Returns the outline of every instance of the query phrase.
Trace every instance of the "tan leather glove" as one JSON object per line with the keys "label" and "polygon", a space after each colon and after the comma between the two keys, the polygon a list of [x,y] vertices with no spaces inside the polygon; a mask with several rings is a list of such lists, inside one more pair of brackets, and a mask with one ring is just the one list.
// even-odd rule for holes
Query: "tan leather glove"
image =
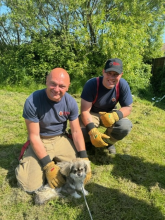
{"label": "tan leather glove", "polygon": [[115,122],[119,121],[119,118],[120,120],[123,116],[122,112],[120,111],[115,111],[111,113],[101,112],[98,113],[101,115],[100,118],[102,122],[102,123],[106,128],[108,127],[112,127]]}
{"label": "tan leather glove", "polygon": [[108,144],[104,142],[102,138],[110,138],[110,137],[106,135],[101,133],[102,132],[99,132],[97,128],[92,128],[88,133],[90,137],[91,143],[96,147],[103,147],[108,146]]}
{"label": "tan leather glove", "polygon": [[52,160],[51,162],[50,162],[45,166],[43,168],[45,172],[48,183],[51,188],[60,187],[65,183],[65,181],[60,172],[60,168],[56,165],[55,164]]}
{"label": "tan leather glove", "polygon": [[92,175],[91,171],[90,162],[88,158],[81,158],[88,161],[89,161],[89,165],[87,167],[87,172],[86,177],[84,181],[84,185],[88,183],[86,182],[90,182],[88,181],[90,180]]}

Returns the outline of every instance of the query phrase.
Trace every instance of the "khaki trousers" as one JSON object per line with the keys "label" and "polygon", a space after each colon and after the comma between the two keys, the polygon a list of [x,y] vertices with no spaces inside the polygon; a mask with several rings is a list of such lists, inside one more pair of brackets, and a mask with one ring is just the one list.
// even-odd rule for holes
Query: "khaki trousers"
{"label": "khaki trousers", "polygon": [[[39,160],[35,154],[31,146],[32,145],[29,145],[23,157],[19,162],[19,164],[16,168],[15,171],[16,177],[18,181],[18,185],[25,191],[30,193],[34,192],[44,185],[45,183],[46,178]],[[76,158],[77,156],[76,150],[72,140],[70,139],[65,135],[60,135],[51,138],[41,139],[47,152],[50,157],[50,159],[56,161],[54,162],[66,161],[70,161]]]}

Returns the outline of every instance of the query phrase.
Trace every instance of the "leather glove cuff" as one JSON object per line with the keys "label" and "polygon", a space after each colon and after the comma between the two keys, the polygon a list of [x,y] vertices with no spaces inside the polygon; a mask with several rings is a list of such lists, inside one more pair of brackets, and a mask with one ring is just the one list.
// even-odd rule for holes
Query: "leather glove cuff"
{"label": "leather glove cuff", "polygon": [[40,160],[42,167],[45,167],[48,163],[52,161],[53,160],[51,160],[49,155],[45,156],[44,158],[40,159]]}
{"label": "leather glove cuff", "polygon": [[123,113],[122,112],[118,110],[114,110],[113,112],[116,112],[119,118],[119,120],[123,118]]}
{"label": "leather glove cuff", "polygon": [[86,125],[86,127],[88,133],[91,129],[95,128],[95,126],[93,122]]}
{"label": "leather glove cuff", "polygon": [[88,158],[88,156],[86,150],[82,151],[79,151],[78,153],[78,157],[83,158]]}

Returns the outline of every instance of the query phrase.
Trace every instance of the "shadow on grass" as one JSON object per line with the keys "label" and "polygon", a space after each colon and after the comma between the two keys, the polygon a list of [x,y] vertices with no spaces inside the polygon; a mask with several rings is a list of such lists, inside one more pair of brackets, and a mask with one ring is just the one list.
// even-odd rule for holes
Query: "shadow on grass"
{"label": "shadow on grass", "polygon": [[153,163],[145,162],[143,158],[135,157],[137,156],[123,155],[117,154],[113,162],[114,166],[114,168],[112,172],[113,175],[117,177],[123,177],[128,179],[136,184],[145,186],[150,191],[150,187],[154,186],[159,183],[159,187],[160,187],[165,189],[165,174],[164,176],[165,170],[165,166],[160,165],[156,163]]}
{"label": "shadow on grass", "polygon": [[[112,188],[108,188],[95,183],[90,183],[85,187],[91,194],[87,197],[86,197],[89,208],[92,215],[93,219],[101,220],[106,219],[122,220],[143,219],[148,220],[152,219],[157,220],[161,220],[165,218],[161,213],[161,211],[152,204],[149,204],[143,200],[141,200],[134,198],[122,193],[118,190]],[[134,182],[145,186],[148,188],[158,182],[163,186],[163,185],[165,167],[154,164],[147,163],[141,159],[137,157],[132,157],[128,155],[122,155],[118,154],[113,157],[108,155],[104,151],[102,155],[99,150],[96,155],[89,155],[90,160],[95,163],[100,165],[105,164],[114,164],[114,168],[112,174],[117,177],[121,177],[129,179]],[[11,188],[15,189],[17,185],[14,170],[18,163],[18,158],[22,144],[17,144],[15,145],[0,146],[0,153],[1,157],[0,164],[0,168],[4,169],[8,172],[6,178],[10,184]],[[78,220],[90,219],[90,217],[83,197],[79,200],[75,199],[71,199],[67,203],[69,207],[81,207],[81,211],[80,215],[75,219]],[[42,207],[48,208],[48,206],[54,208],[57,206],[57,203],[61,206],[64,204],[59,200],[58,202],[56,201],[50,201]],[[30,200],[31,205],[34,205],[33,201]],[[98,157],[100,159],[97,161]]]}
{"label": "shadow on grass", "polygon": [[[157,185],[158,183],[160,187],[165,189],[165,166],[162,166],[156,163],[152,163],[146,162],[141,156],[141,158],[134,156],[123,154],[125,155],[118,154],[111,156],[106,149],[91,147],[88,151],[89,158],[94,164],[99,165],[106,165],[110,164],[114,165],[112,172],[111,172],[114,176],[128,179],[136,184],[145,186],[149,191],[151,187]],[[0,146],[0,156],[1,154],[0,167],[1,167],[7,170],[7,174],[6,178],[8,179],[11,186],[16,186],[15,169],[19,162],[18,159],[21,150],[22,144],[16,144],[14,145]]]}
{"label": "shadow on grass", "polygon": [[[125,194],[120,192],[121,191],[111,188],[107,188],[98,184],[93,183],[86,186],[87,190],[93,194],[86,197],[89,209],[93,218],[94,219],[101,220],[105,219],[109,220],[113,219],[114,220],[136,220],[134,219],[141,220],[152,220],[150,219],[158,220],[162,220],[165,218],[164,217],[159,209],[155,207],[151,204],[149,204],[143,200],[140,200],[129,196]],[[81,217],[76,219],[90,219],[89,214],[87,209],[84,204],[84,210],[82,210]]]}
{"label": "shadow on grass", "polygon": [[[153,94],[150,89],[146,90],[147,89],[140,89],[139,92],[138,97],[142,100],[146,100],[151,102],[152,104],[153,102],[153,106],[157,107],[163,110],[165,110],[165,98],[163,98],[160,102],[160,100],[165,94],[163,95],[158,96]],[[156,98],[153,100],[151,99]]]}
{"label": "shadow on grass", "polygon": [[146,162],[141,156],[141,158],[134,156],[123,154],[125,155],[118,154],[114,155],[110,155],[106,149],[98,148],[93,149],[94,147],[89,150],[88,152],[89,158],[94,164],[99,165],[106,165],[110,164],[114,165],[112,172],[113,176],[119,177],[121,178],[125,178],[139,185],[143,185],[144,186],[150,191],[150,187],[155,186],[156,184],[160,185],[158,186],[165,189],[165,166],[160,165],[156,163],[152,163]]}
{"label": "shadow on grass", "polygon": [[19,162],[18,158],[22,147],[22,144],[17,144],[13,145],[0,145],[0,153],[1,157],[0,162],[0,169],[2,168],[6,170],[7,170],[7,174],[6,178],[8,181],[11,187],[13,187],[17,186],[17,181],[15,175],[15,169]]}

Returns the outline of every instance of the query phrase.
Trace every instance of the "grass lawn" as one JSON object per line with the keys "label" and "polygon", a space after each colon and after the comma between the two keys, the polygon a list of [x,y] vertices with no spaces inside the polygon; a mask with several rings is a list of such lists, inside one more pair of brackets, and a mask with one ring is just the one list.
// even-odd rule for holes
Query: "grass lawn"
{"label": "grass lawn", "polygon": [[[158,103],[154,102],[142,98],[134,97],[133,110],[129,118],[133,124],[133,128],[129,135],[124,139],[116,143],[117,155],[109,155],[106,148],[96,149],[90,145],[87,146],[92,169],[92,177],[89,183],[86,187],[90,194],[86,198],[93,220],[165,220],[165,102]],[[35,205],[33,195],[29,195],[18,188],[14,172],[15,168],[18,163],[18,158],[21,147],[26,140],[27,134],[22,112],[25,100],[30,93],[16,92],[11,92],[0,89],[0,184],[0,220],[45,220],[49,219],[53,220],[90,220],[89,213],[83,197],[79,199],[74,199],[69,197],[51,200],[44,205],[39,206]],[[78,104],[80,104],[80,99],[76,97]]]}

